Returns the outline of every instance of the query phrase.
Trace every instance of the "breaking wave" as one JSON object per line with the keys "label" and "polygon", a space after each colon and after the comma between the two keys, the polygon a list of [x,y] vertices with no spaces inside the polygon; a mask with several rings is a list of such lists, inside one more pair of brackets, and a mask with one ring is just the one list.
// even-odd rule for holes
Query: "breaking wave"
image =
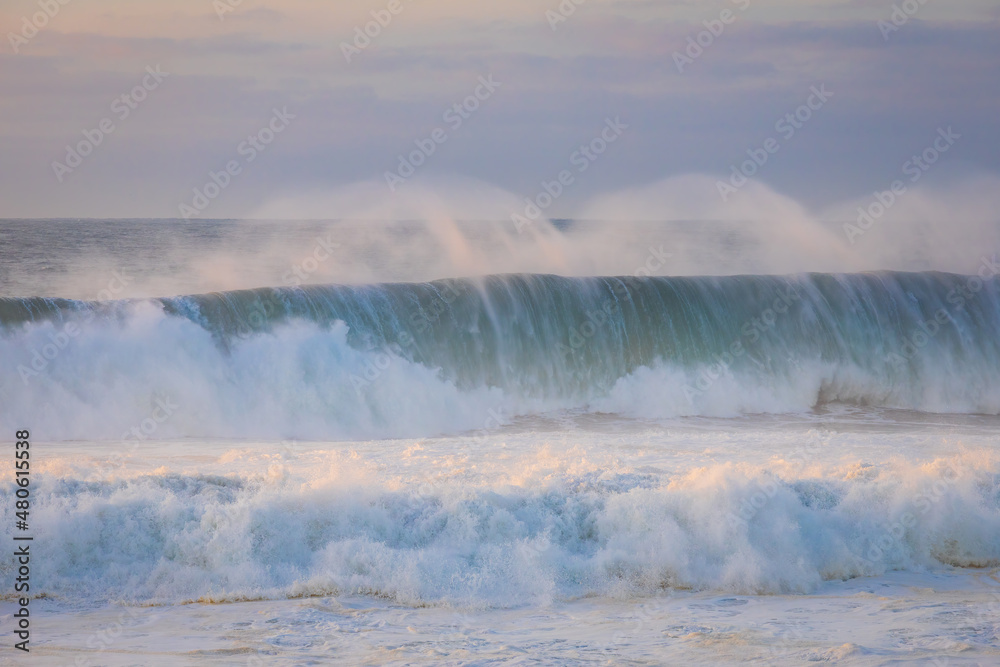
{"label": "breaking wave", "polygon": [[839,402],[937,412],[1000,414],[1000,290],[995,276],[885,272],[849,275],[811,274],[788,276],[566,278],[549,275],[502,275],[421,283],[262,289],[166,298],[100,302],[39,298],[0,298],[0,425],[8,429],[29,419],[40,438],[117,438],[137,427],[158,436],[344,438],[411,436],[490,428],[518,415],[578,409],[654,418],[808,410],[823,403]]}
{"label": "breaking wave", "polygon": [[[780,466],[714,465],[671,474],[620,469],[557,473],[519,483],[468,484],[463,476],[420,484],[363,478],[349,454],[300,451],[309,475],[291,474],[278,462],[265,473],[218,476],[171,473],[104,479],[45,473],[33,483],[32,529],[46,556],[33,565],[31,587],[35,595],[140,603],[214,602],[346,594],[378,595],[407,604],[440,603],[479,606],[508,606],[597,594],[622,597],[655,595],[666,589],[709,589],[743,593],[810,593],[823,581],[930,567],[994,567],[1000,564],[1000,478],[994,453],[973,452],[923,463],[850,464],[828,468],[819,476]],[[12,577],[13,559],[2,560],[0,574]],[[2,528],[8,541],[13,521]]]}

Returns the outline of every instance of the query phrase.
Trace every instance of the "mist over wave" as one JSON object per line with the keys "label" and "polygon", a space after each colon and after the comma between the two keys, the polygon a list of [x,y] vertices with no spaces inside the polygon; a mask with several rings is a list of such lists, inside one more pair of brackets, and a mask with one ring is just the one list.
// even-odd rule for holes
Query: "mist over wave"
{"label": "mist over wave", "polygon": [[243,220],[0,220],[2,243],[18,249],[17,262],[7,262],[0,271],[0,295],[65,297],[83,300],[156,297],[278,286],[419,282],[473,275],[528,273],[573,276],[653,275],[670,276],[788,274],[803,272],[850,273],[869,270],[974,272],[1000,250],[999,177],[994,174],[934,174],[885,207],[874,192],[818,211],[755,180],[726,201],[720,200],[716,178],[698,174],[675,176],[615,193],[595,193],[578,207],[545,206],[476,179],[449,176],[421,179],[387,198],[384,182],[364,182],[316,193],[287,193]]}
{"label": "mist over wave", "polygon": [[263,289],[168,298],[99,302],[33,298],[0,300],[0,425],[9,429],[29,418],[43,438],[126,438],[138,428],[161,437],[201,436],[323,439],[420,435],[495,428],[518,415],[577,409],[653,418],[802,411],[830,401],[938,412],[1000,414],[1000,292],[987,262],[976,276],[935,273],[812,274],[787,276],[565,278],[548,275],[504,275],[415,283]]}

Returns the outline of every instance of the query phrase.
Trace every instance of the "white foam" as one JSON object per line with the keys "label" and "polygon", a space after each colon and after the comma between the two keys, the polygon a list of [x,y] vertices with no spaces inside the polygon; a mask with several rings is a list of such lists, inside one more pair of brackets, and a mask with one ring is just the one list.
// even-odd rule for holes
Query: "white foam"
{"label": "white foam", "polygon": [[50,440],[95,439],[137,441],[154,438],[193,437],[339,439],[422,436],[494,429],[520,415],[543,415],[559,409],[582,409],[657,420],[689,415],[734,416],[742,414],[802,412],[832,402],[954,413],[1000,414],[1000,391],[987,369],[968,370],[932,356],[922,362],[921,377],[909,382],[883,376],[876,369],[806,360],[793,363],[780,371],[731,370],[718,364],[681,366],[662,360],[636,369],[605,390],[596,385],[581,393],[552,387],[542,395],[525,396],[495,386],[459,387],[442,370],[407,360],[401,350],[362,350],[348,343],[348,327],[339,321],[328,327],[299,319],[222,345],[204,328],[186,318],[166,315],[157,301],[131,303],[116,321],[96,320],[67,337],[65,326],[44,322],[25,324],[0,339],[0,429],[9,430],[32,424],[39,437]]}
{"label": "white foam", "polygon": [[[769,463],[677,464],[674,472],[599,459],[594,452],[531,447],[520,456],[507,455],[504,436],[495,436],[482,451],[475,442],[443,441],[437,455],[390,449],[374,459],[354,451],[300,450],[292,461],[262,465],[265,446],[219,459],[217,476],[210,466],[184,455],[182,467],[87,481],[54,460],[37,473],[32,515],[36,541],[46,548],[33,573],[38,592],[72,599],[177,602],[187,600],[220,601],[355,593],[383,596],[404,604],[450,603],[476,607],[505,607],[592,595],[630,598],[654,595],[665,588],[772,594],[814,592],[823,581],[884,574],[888,571],[1000,566],[1000,465],[995,453],[982,450],[912,462],[893,460],[875,464],[773,461]],[[402,475],[389,469],[411,456],[415,466]]]}
{"label": "white foam", "polygon": [[[426,434],[482,428],[490,410],[504,409],[503,392],[487,388],[462,391],[432,368],[414,363],[392,352],[363,352],[347,344],[347,327],[339,322],[328,328],[300,321],[240,340],[226,350],[206,330],[187,319],[168,316],[149,302],[137,302],[121,322],[95,322],[83,328],[37,370],[31,365],[36,354],[55,351],[50,341],[64,332],[52,322],[30,324],[0,340],[0,427],[7,430],[31,423],[38,437],[46,439],[135,439],[180,437],[343,438]],[[143,432],[138,437],[129,433],[137,426]]]}

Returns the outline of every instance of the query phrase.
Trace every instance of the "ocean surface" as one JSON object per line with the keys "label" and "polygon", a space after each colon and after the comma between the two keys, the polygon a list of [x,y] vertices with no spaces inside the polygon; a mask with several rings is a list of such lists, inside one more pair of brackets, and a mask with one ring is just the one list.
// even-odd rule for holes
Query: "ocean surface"
{"label": "ocean surface", "polygon": [[[1000,665],[1000,283],[992,250],[971,255],[964,271],[935,271],[932,257],[915,258],[916,265],[817,272],[817,258],[793,249],[780,255],[743,225],[703,222],[619,225],[565,221],[524,232],[500,223],[216,221],[0,221],[0,438],[31,430],[32,650],[29,658],[0,647],[0,664],[76,665],[465,664],[725,664]],[[9,506],[15,489],[13,447],[0,463]],[[0,624],[11,628],[16,597],[5,584]],[[16,531],[10,506],[1,537],[9,546]],[[0,559],[0,579],[13,581],[15,565]]]}

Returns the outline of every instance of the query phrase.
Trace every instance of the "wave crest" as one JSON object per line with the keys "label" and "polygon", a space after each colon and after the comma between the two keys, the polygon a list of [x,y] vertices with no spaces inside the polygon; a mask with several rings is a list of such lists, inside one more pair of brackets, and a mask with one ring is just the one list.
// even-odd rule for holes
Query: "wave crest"
{"label": "wave crest", "polygon": [[564,278],[546,275],[507,275],[423,283],[264,289],[169,298],[97,303],[47,299],[0,299],[0,424],[20,419],[54,424],[43,437],[115,437],[145,420],[164,395],[188,406],[159,431],[160,436],[367,437],[428,434],[478,428],[488,421],[565,408],[598,410],[652,417],[800,411],[827,401],[941,412],[1000,413],[1000,291],[995,277],[889,272],[875,274],[677,278]]}

